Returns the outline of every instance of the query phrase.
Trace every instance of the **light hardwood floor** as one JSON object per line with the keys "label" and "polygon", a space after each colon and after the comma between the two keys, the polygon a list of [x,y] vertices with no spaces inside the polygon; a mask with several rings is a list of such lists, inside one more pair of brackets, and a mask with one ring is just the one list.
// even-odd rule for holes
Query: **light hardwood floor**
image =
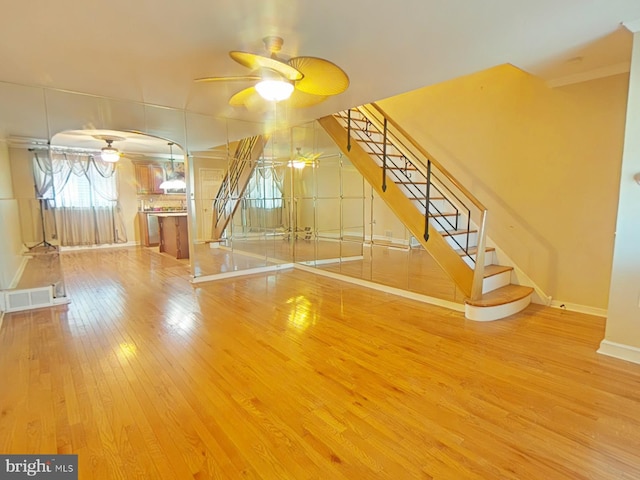
{"label": "light hardwood floor", "polygon": [[534,306],[508,320],[489,323],[468,322],[461,314],[296,270],[224,280],[195,287],[188,282],[189,270],[185,263],[141,247],[60,254],[71,305],[6,315],[0,333],[0,453],[78,453],[81,479],[93,479],[432,479],[640,479],[640,366],[596,354],[604,332],[604,319]]}

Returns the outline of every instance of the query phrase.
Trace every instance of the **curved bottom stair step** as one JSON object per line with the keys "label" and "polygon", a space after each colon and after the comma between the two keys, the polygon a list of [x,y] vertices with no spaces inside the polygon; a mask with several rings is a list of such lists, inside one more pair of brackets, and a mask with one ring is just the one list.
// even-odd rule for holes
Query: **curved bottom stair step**
{"label": "curved bottom stair step", "polygon": [[522,310],[528,306],[531,300],[531,295],[535,289],[530,287],[510,284],[487,293],[483,294],[481,298],[476,300],[465,300],[465,317],[472,320],[481,321],[490,321],[500,319],[514,314]]}

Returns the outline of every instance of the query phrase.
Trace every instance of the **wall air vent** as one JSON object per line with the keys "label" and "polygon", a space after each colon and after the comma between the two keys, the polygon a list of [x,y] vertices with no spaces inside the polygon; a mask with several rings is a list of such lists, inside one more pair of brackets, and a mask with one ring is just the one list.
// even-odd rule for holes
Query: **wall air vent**
{"label": "wall air vent", "polygon": [[53,286],[49,286],[39,288],[20,290],[4,291],[4,312],[13,312],[26,310],[45,307],[54,306]]}

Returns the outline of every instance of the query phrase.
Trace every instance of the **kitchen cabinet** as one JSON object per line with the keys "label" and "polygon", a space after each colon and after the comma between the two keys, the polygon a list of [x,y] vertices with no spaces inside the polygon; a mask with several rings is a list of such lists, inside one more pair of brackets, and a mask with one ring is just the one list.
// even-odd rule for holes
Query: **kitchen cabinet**
{"label": "kitchen cabinet", "polygon": [[157,164],[147,164],[137,163],[135,166],[135,170],[137,185],[137,193],[141,195],[152,194],[165,194],[164,190],[160,188],[160,184],[164,181],[165,177],[164,166]]}
{"label": "kitchen cabinet", "polygon": [[140,231],[141,243],[145,246],[158,246],[160,242],[159,235],[159,224],[157,216],[144,212],[138,212],[138,218]]}
{"label": "kitchen cabinet", "polygon": [[160,240],[159,251],[168,253],[178,259],[189,258],[189,244],[187,218],[187,214],[167,213],[151,215],[158,217]]}

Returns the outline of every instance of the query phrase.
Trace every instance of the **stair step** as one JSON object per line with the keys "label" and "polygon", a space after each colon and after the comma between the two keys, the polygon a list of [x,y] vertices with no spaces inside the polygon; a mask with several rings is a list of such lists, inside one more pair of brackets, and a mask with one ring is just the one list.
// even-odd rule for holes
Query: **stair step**
{"label": "stair step", "polygon": [[466,304],[478,307],[491,307],[508,304],[522,299],[533,292],[533,288],[519,285],[510,284],[482,295],[481,299],[475,300],[465,300]]}
{"label": "stair step", "polygon": [[[381,157],[383,153],[384,152],[378,151],[374,151],[369,149],[365,149],[366,153],[370,155],[378,156]],[[391,153],[387,152],[384,154],[388,157],[401,158],[406,158],[403,154],[397,153]],[[364,143],[373,143],[375,142],[365,141],[367,142],[361,141]]]}
{"label": "stair step", "polygon": [[410,171],[419,171],[413,166],[404,167],[386,166],[387,170],[391,170]]}
{"label": "stair step", "polygon": [[452,236],[463,235],[467,234],[467,232],[470,234],[477,233],[477,230],[453,230],[451,231],[444,231],[440,232],[442,236]]}
{"label": "stair step", "polygon": [[[473,246],[475,247],[470,247],[466,253],[464,250],[460,249],[455,250],[456,253],[461,256],[469,255],[473,255],[477,254],[477,247]],[[495,247],[486,247],[484,252],[491,252],[495,251]]]}
{"label": "stair step", "polygon": [[514,267],[492,264],[484,266],[484,278],[486,278],[500,274],[505,272],[512,271]]}

